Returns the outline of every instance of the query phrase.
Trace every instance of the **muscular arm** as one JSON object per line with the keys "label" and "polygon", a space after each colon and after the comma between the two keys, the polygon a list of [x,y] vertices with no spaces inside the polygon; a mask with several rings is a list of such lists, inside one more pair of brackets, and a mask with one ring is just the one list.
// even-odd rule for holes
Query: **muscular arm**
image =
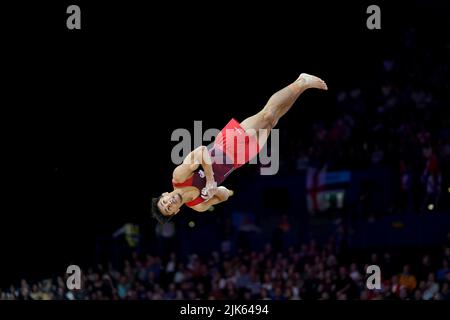
{"label": "muscular arm", "polygon": [[216,189],[218,189],[216,194],[210,199],[191,208],[195,210],[195,211],[202,212],[207,211],[210,207],[214,205],[229,200],[227,199],[235,193],[231,190],[230,190],[223,186],[221,186]]}
{"label": "muscular arm", "polygon": [[183,182],[190,177],[195,170],[201,165],[204,170],[206,179],[208,181],[214,181],[214,174],[212,168],[212,162],[208,151],[206,146],[200,146],[188,154],[184,160],[182,164],[176,167],[173,173],[173,180],[176,182]]}

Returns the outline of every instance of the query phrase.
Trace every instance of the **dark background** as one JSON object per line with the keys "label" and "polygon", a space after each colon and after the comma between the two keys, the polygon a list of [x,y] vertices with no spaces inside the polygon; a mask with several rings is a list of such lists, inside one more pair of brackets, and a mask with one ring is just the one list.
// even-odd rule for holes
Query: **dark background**
{"label": "dark background", "polygon": [[[0,230],[0,285],[6,285],[23,277],[33,278],[61,272],[71,263],[87,263],[93,259],[95,237],[109,233],[128,220],[147,221],[150,229],[154,225],[149,216],[150,198],[170,187],[170,175],[173,169],[170,159],[172,130],[182,127],[192,129],[194,120],[202,120],[205,128],[220,128],[232,117],[241,120],[259,110],[273,92],[290,83],[302,72],[317,74],[328,82],[329,94],[307,93],[302,99],[302,109],[292,111],[287,117],[306,117],[310,114],[332,114],[334,110],[326,107],[338,91],[357,79],[363,83],[376,83],[379,78],[379,56],[390,52],[406,27],[411,24],[416,27],[424,45],[448,34],[449,2],[400,1],[379,3],[382,13],[382,30],[366,29],[366,8],[373,2],[286,3],[274,2],[243,5],[224,1],[212,4],[182,3],[144,4],[136,2],[40,2],[31,4],[24,3],[4,7],[2,17],[4,79],[2,87],[3,158]],[[66,30],[66,7],[71,4],[81,5],[82,30]],[[242,175],[253,168],[242,168]],[[235,185],[238,181],[234,176],[230,183]]]}

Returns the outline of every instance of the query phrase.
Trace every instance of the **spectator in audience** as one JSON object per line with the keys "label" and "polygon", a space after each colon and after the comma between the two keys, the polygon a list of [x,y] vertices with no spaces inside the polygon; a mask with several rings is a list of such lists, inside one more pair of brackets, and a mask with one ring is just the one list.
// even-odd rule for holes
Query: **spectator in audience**
{"label": "spectator in audience", "polygon": [[421,262],[420,266],[417,271],[417,280],[421,281],[422,280],[426,280],[429,276],[430,272],[432,272],[433,268],[431,264],[430,256],[428,255],[424,255]]}
{"label": "spectator in audience", "polygon": [[417,281],[415,276],[410,273],[410,265],[405,265],[403,269],[403,273],[399,276],[400,291],[404,288],[409,291],[411,291],[415,289],[417,285]]}
{"label": "spectator in audience", "polygon": [[432,300],[435,295],[435,294],[439,292],[439,284],[435,282],[435,277],[434,273],[430,273],[428,277],[428,280],[426,284],[426,288],[424,292],[423,293],[423,300]]}
{"label": "spectator in audience", "polygon": [[450,272],[450,269],[448,260],[444,259],[442,262],[442,266],[437,272],[437,279],[440,283],[441,282],[445,281],[446,277]]}

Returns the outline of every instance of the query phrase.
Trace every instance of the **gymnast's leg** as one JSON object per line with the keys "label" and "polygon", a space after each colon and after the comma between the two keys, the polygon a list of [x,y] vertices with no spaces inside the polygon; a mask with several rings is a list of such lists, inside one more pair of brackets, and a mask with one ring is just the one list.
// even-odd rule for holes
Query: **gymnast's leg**
{"label": "gymnast's leg", "polygon": [[306,90],[311,88],[315,88],[324,90],[328,90],[326,83],[318,77],[303,73],[302,73],[297,80],[286,87],[273,94],[260,112],[248,118],[241,122],[241,127],[251,134],[255,134],[258,136],[260,148],[264,145],[270,133],[271,129],[275,127],[279,119],[289,110],[300,95]]}

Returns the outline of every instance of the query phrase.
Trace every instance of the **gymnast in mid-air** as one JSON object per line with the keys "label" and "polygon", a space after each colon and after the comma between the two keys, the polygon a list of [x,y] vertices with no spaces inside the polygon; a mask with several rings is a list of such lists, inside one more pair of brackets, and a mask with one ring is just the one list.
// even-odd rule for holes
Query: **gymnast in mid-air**
{"label": "gymnast in mid-air", "polygon": [[312,88],[328,90],[326,83],[318,77],[303,73],[293,83],[273,94],[262,110],[239,123],[233,117],[229,122],[217,135],[211,148],[201,146],[195,149],[185,157],[183,163],[176,167],[173,172],[172,181],[173,191],[165,192],[158,197],[152,199],[152,216],[161,223],[165,223],[180,211],[180,207],[184,204],[194,210],[200,212],[207,211],[211,206],[226,201],[234,192],[221,185],[229,174],[255,157],[260,151],[266,142],[271,131],[276,125],[280,118],[287,112],[302,93],[306,90]]}

